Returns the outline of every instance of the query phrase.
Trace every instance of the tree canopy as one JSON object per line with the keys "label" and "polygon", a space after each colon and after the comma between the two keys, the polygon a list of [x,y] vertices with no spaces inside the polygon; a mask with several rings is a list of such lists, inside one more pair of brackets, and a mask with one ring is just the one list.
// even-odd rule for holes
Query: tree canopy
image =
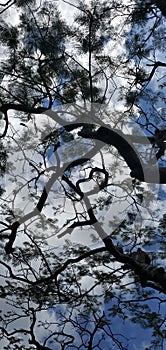
{"label": "tree canopy", "polygon": [[[166,241],[165,237],[166,223],[165,203],[166,177],[165,147],[166,137],[165,114],[165,72],[166,64],[164,55],[166,48],[165,31],[166,13],[164,1],[143,0],[103,1],[76,1],[61,0],[57,1],[11,0],[0,3],[1,28],[0,37],[1,60],[0,65],[0,173],[1,177],[0,194],[1,205],[0,230],[1,242],[0,276],[1,280],[0,292],[1,304],[0,325],[2,349],[73,350],[127,349],[133,350],[140,345],[140,350],[161,350],[165,348],[166,330],[165,298],[166,290]],[[137,338],[140,333],[140,344]]]}

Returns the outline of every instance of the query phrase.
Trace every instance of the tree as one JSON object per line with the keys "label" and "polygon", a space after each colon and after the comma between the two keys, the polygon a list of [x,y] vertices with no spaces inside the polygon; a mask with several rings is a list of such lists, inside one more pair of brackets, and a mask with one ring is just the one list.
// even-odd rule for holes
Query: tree
{"label": "tree", "polygon": [[[161,2],[137,1],[130,4],[116,1],[102,2],[95,0],[90,3],[80,2],[74,5],[64,1],[65,5],[76,12],[73,25],[67,24],[58,11],[56,2],[41,2],[40,6],[33,1],[6,3],[5,10],[9,6],[18,6],[20,16],[17,26],[3,19],[1,27],[1,42],[6,54],[0,65],[1,88],[0,110],[2,114],[2,167],[4,173],[1,198],[1,296],[3,308],[1,315],[1,338],[4,349],[74,349],[102,349],[110,347],[117,349],[132,349],[133,339],[123,331],[117,334],[116,324],[125,322],[129,330],[135,323],[146,331],[151,330],[147,345],[151,349],[164,349],[165,335],[164,323],[165,319],[164,305],[166,289],[165,252],[165,214],[156,195],[158,186],[166,183],[164,155],[166,135],[164,127],[164,97],[162,91],[166,85],[161,82],[166,63],[162,60],[164,11]],[[157,82],[158,67],[161,72]],[[144,16],[140,20],[140,8]],[[70,241],[67,234],[71,234]]]}

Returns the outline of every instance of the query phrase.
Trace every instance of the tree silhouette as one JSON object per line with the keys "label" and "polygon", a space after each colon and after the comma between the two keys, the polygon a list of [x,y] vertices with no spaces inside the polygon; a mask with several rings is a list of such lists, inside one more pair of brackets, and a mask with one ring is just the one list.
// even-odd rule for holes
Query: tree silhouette
{"label": "tree silhouette", "polygon": [[[72,3],[63,0],[63,6],[76,14],[71,22],[61,14],[58,2],[19,1],[1,3],[1,33],[2,57],[0,67],[0,102],[1,120],[0,169],[3,175],[0,189],[1,209],[0,228],[1,234],[1,283],[0,292],[2,308],[0,329],[3,349],[61,349],[100,349],[111,348],[132,350],[133,341],[130,331],[135,323],[147,340],[140,349],[164,349],[165,335],[165,316],[164,305],[166,289],[165,250],[165,231],[166,223],[162,200],[158,200],[158,189],[166,184],[166,172],[164,155],[166,138],[164,113],[165,65],[163,54],[165,42],[164,34],[165,8],[162,1],[134,1],[130,4],[116,1],[97,1]],[[14,24],[7,20],[8,13],[16,8],[19,14],[18,23]]]}

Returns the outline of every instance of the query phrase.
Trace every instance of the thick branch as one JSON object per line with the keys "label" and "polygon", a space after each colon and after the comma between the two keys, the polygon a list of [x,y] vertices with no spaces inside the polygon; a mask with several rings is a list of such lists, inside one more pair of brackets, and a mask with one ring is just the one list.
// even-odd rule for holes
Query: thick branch
{"label": "thick branch", "polygon": [[[166,184],[166,168],[162,167],[163,168],[158,168],[156,164],[148,165],[144,164],[140,158],[134,146],[130,141],[129,137],[126,138],[122,132],[101,126],[97,131],[86,130],[88,129],[84,128],[79,132],[79,135],[85,138],[97,139],[98,140],[115,147],[123,158],[131,171],[131,177],[135,178],[143,182],[152,183],[157,183]],[[151,138],[152,143],[155,138]]]}
{"label": "thick branch", "polygon": [[[152,281],[156,283],[156,289],[161,291],[166,294],[166,274],[165,270],[161,267],[154,267],[150,265],[149,264],[149,260],[147,264],[146,260],[143,262],[137,261],[131,256],[127,254],[124,254],[119,248],[115,246],[111,238],[107,235],[102,226],[98,221],[94,213],[93,209],[91,205],[88,197],[84,195],[83,199],[87,208],[87,211],[89,215],[89,220],[85,220],[84,222],[78,222],[78,226],[85,225],[93,225],[98,235],[102,240],[105,245],[106,249],[116,258],[116,260],[130,267],[135,273],[135,274],[139,276],[141,281],[145,281],[144,286],[147,286],[146,281]],[[77,226],[76,224],[75,227]]]}
{"label": "thick branch", "polygon": [[110,237],[107,236],[107,237],[103,239],[103,241],[108,251],[115,256],[115,257],[118,261],[126,264],[127,263],[130,267],[136,274],[140,276],[140,280],[151,281],[155,282],[156,284],[157,290],[158,288],[158,284],[161,288],[159,289],[163,291],[162,292],[166,294],[166,273],[162,267],[154,267],[150,265],[144,263],[140,263],[134,260],[133,258],[126,254],[120,253],[116,247],[114,245]]}

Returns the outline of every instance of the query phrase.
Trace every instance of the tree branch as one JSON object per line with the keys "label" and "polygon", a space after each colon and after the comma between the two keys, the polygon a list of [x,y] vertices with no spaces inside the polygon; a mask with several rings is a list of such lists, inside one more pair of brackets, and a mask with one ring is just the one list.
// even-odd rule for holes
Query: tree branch
{"label": "tree branch", "polygon": [[152,1],[160,10],[163,16],[166,16],[166,5],[165,0],[152,0]]}

